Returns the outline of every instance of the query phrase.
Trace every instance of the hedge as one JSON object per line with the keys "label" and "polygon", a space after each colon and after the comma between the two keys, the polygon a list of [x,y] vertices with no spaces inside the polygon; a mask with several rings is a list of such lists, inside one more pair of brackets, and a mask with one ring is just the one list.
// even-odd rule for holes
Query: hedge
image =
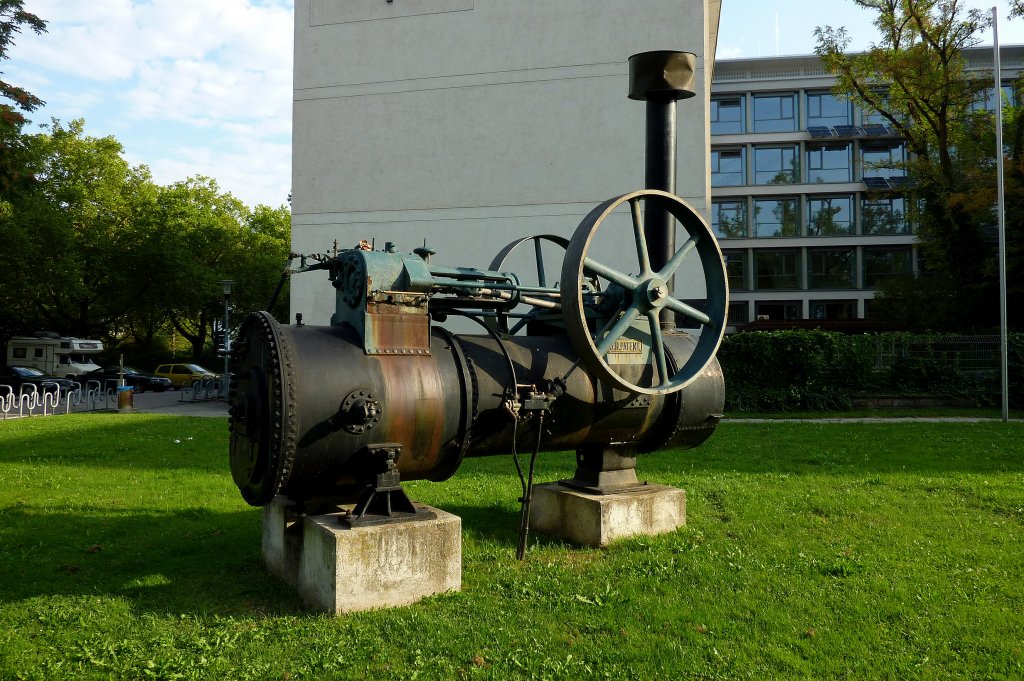
{"label": "hedge", "polygon": [[[823,331],[792,330],[738,333],[725,338],[718,355],[726,379],[726,409],[733,412],[849,409],[855,398],[888,395],[969,399],[980,405],[997,404],[1000,398],[999,372],[973,372],[960,369],[956,356],[937,336],[905,334],[870,334],[852,335]],[[1024,403],[1024,334],[1011,334],[1009,345],[1011,404],[1016,407]],[[895,347],[896,351],[887,362],[879,362],[879,344]]]}

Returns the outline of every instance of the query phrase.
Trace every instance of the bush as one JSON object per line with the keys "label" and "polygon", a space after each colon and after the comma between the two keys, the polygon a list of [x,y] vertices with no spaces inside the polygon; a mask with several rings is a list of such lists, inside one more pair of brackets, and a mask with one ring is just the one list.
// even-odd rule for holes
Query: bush
{"label": "bush", "polygon": [[[726,408],[730,411],[776,411],[848,409],[855,397],[885,395],[919,395],[973,399],[981,403],[998,403],[1000,387],[998,376],[970,374],[961,370],[955,353],[931,336],[906,334],[850,335],[816,329],[742,333],[725,337],[718,356],[726,379]],[[1010,367],[1011,401],[1016,407],[1024,402],[1024,334],[1012,334],[1010,340]],[[881,362],[880,347],[892,348],[892,359]]]}

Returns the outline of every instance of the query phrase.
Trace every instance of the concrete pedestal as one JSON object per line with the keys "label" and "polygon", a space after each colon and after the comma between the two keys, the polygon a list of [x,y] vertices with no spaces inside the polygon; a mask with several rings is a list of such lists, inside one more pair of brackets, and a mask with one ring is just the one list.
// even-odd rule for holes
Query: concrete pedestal
{"label": "concrete pedestal", "polygon": [[279,498],[263,509],[263,559],[270,571],[295,587],[309,607],[320,611],[340,613],[407,605],[434,594],[461,589],[461,519],[440,510],[417,504],[418,508],[433,511],[433,518],[352,528],[341,525],[338,514],[311,516],[296,520],[289,520],[286,500]]}
{"label": "concrete pedestal", "polygon": [[562,537],[582,546],[603,547],[616,540],[632,536],[643,535],[651,536],[671,532],[685,525],[685,490],[657,485],[645,485],[632,491],[601,495],[589,494],[555,483],[534,487],[531,514],[531,527],[538,531]]}

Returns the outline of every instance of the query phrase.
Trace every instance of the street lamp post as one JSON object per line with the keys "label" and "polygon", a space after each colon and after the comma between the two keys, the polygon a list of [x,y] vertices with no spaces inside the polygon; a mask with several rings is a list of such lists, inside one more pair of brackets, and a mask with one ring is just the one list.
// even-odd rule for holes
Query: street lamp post
{"label": "street lamp post", "polygon": [[221,395],[223,399],[227,399],[228,392],[227,388],[229,380],[230,364],[229,310],[229,306],[232,289],[233,280],[221,280],[224,299],[223,340],[224,370],[221,381]]}

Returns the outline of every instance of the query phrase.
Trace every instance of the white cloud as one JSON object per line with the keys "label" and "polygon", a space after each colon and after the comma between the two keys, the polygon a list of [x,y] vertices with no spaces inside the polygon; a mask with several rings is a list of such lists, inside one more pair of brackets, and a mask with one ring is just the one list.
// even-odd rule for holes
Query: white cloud
{"label": "white cloud", "polygon": [[[86,116],[91,135],[113,134],[123,142],[133,163],[148,164],[158,182],[176,181],[195,174],[208,175],[247,202],[281,203],[290,189],[290,149],[287,141],[291,131],[293,0],[26,0],[26,8],[48,22],[46,35],[19,35],[11,63],[11,78],[46,99],[49,105],[41,120],[53,115],[65,120]],[[145,140],[161,139],[162,145],[139,144],[154,156],[145,158],[132,148],[131,134],[140,130]],[[174,149],[173,157],[162,155],[157,149]]]}
{"label": "white cloud", "polygon": [[129,157],[131,163],[147,163],[157,184],[167,185],[197,175],[204,175],[215,179],[223,190],[230,192],[251,206],[261,203],[276,207],[285,203],[291,190],[291,151],[289,143],[276,143],[253,140],[246,144],[235,147],[229,152],[209,147],[180,147],[173,156],[164,156],[154,161]]}

